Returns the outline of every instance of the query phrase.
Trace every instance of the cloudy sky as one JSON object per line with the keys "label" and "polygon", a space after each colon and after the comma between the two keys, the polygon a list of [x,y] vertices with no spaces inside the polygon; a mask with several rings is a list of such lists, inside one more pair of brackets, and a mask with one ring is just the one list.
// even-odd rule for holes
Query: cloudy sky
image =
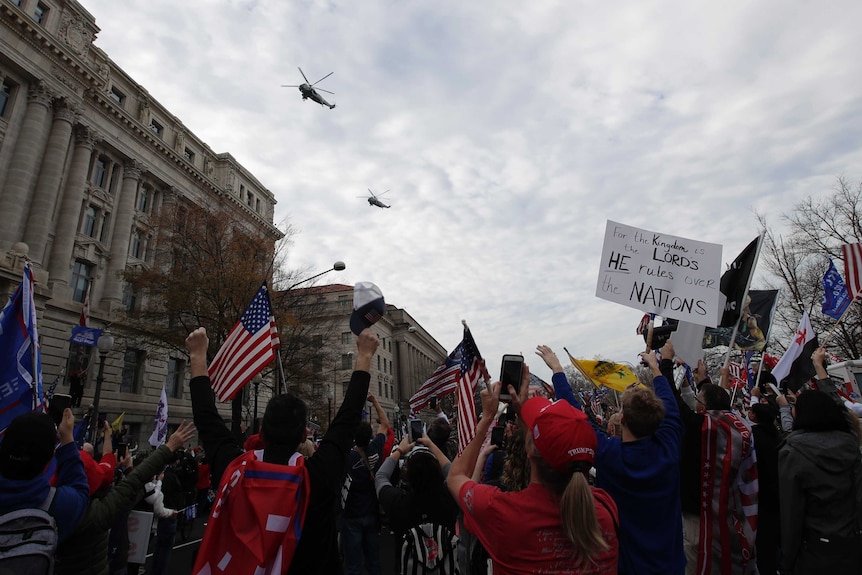
{"label": "cloudy sky", "polygon": [[[782,212],[804,197],[828,192],[840,174],[857,181],[862,175],[862,36],[862,3],[855,1],[672,2],[655,0],[621,3],[589,1],[366,1],[200,0],[196,2],[81,0],[102,29],[95,43],[216,152],[229,152],[277,196],[276,223],[289,222],[298,229],[288,264],[315,273],[342,259],[348,269],[325,279],[349,284],[366,279],[380,285],[388,302],[405,309],[449,351],[461,340],[461,319],[467,320],[493,375],[501,354],[523,352],[537,376],[551,375],[532,352],[541,343],[582,356],[634,361],[641,345],[634,331],[643,312],[595,297],[606,220],[723,245],[722,262],[728,263],[758,232],[754,211],[770,213],[777,230]],[[302,99],[297,89],[278,86],[300,83],[299,65],[312,81],[334,71],[320,86],[334,92],[334,111]],[[390,190],[391,210],[372,208],[360,197],[367,189]]]}

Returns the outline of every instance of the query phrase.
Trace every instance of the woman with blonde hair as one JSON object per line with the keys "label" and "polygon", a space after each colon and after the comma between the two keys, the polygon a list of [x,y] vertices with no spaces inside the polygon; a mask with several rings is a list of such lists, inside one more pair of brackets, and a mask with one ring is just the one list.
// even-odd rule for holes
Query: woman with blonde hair
{"label": "woman with blonde hair", "polygon": [[493,423],[499,401],[500,382],[481,392],[483,415],[474,438],[452,465],[447,482],[449,490],[463,511],[466,528],[479,539],[491,558],[495,575],[538,573],[615,575],[618,571],[617,506],[605,491],[589,487],[587,476],[595,458],[597,438],[585,415],[564,401],[552,402],[543,397],[525,398],[529,380],[529,371],[525,365],[520,398],[510,386],[513,403],[525,428],[524,442],[531,469],[529,486],[520,492],[504,492],[494,486],[476,484],[470,477],[483,440]]}

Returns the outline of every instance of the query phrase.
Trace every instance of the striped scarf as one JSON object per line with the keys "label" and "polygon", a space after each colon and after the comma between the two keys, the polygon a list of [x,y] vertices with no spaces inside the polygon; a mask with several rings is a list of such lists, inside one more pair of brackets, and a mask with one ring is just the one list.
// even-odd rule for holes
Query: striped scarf
{"label": "striped scarf", "polygon": [[751,428],[740,418],[730,411],[710,411],[705,414],[702,429],[701,508],[697,574],[720,573],[726,575],[749,575],[757,573],[754,544],[757,526],[758,498],[758,485],[756,461]]}

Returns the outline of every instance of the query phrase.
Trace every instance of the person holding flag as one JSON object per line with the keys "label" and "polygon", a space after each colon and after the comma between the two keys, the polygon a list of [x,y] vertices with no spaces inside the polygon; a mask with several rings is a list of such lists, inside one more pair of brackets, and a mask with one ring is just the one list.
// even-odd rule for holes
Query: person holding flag
{"label": "person holding flag", "polygon": [[4,383],[0,389],[0,433],[4,430],[15,417],[35,409],[44,410],[42,383],[41,358],[39,350],[35,303],[33,298],[34,281],[30,264],[25,263],[22,281],[0,314],[0,355],[7,360],[0,363],[0,382]]}
{"label": "person holding flag", "polygon": [[193,331],[186,340],[190,363],[192,408],[200,439],[211,465],[213,479],[219,486],[208,525],[192,573],[198,575],[207,573],[244,574],[253,572],[262,574],[337,573],[341,571],[336,535],[336,515],[347,458],[368,392],[371,362],[379,343],[378,336],[366,326],[358,335],[355,365],[343,402],[313,457],[305,459],[297,450],[307,435],[307,408],[302,399],[289,393],[274,396],[266,406],[260,433],[264,448],[244,453],[217,410],[207,364],[208,338],[204,327]]}

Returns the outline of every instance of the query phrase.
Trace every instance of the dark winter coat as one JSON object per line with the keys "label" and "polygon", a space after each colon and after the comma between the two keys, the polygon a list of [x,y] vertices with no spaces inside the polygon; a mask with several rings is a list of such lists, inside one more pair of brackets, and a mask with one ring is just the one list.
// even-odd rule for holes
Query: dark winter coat
{"label": "dark winter coat", "polygon": [[797,574],[816,573],[862,573],[862,539],[856,535],[860,525],[859,514],[862,509],[862,460],[857,436],[851,432],[837,431],[807,432],[796,430],[788,436],[779,452],[779,461],[781,520],[781,538],[784,566],[790,572]]}

